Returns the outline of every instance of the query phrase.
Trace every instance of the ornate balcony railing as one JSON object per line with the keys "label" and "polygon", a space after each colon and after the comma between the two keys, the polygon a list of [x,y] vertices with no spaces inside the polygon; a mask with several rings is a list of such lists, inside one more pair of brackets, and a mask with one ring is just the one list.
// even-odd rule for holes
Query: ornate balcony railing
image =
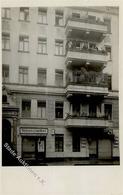
{"label": "ornate balcony railing", "polygon": [[92,19],[88,17],[78,18],[74,18],[76,17],[69,16],[66,21],[66,25],[69,20],[74,21],[85,23],[94,24],[98,25],[102,25],[106,26],[107,24],[105,22],[98,19]]}
{"label": "ornate balcony railing", "polygon": [[71,84],[72,85],[81,85],[88,86],[103,87],[109,87],[108,76],[107,74],[104,74],[93,71],[88,71],[84,68],[80,68],[82,69],[78,71],[75,76],[72,74],[76,74],[74,73],[70,73],[68,72],[66,77],[67,85]]}
{"label": "ornate balcony railing", "polygon": [[[80,52],[94,54],[99,55],[97,54],[102,55],[107,55],[107,51],[103,48],[99,48],[96,44],[92,44],[88,42],[79,41],[75,40],[68,40],[66,44],[66,53],[69,51],[76,52]],[[78,45],[79,43],[79,47]]]}

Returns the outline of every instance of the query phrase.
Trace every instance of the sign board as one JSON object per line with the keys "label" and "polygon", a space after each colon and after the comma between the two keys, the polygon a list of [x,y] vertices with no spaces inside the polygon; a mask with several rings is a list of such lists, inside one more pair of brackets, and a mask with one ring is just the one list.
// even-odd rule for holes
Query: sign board
{"label": "sign board", "polygon": [[29,135],[38,135],[36,136],[41,135],[47,135],[48,131],[48,129],[25,129],[21,128],[20,133],[26,135],[24,134]]}

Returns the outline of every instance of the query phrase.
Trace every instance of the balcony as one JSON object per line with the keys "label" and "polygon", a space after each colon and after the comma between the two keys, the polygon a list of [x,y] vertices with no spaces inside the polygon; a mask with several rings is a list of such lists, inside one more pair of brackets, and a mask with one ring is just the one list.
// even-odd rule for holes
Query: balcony
{"label": "balcony", "polygon": [[110,85],[109,81],[108,80],[108,75],[92,71],[86,71],[86,69],[82,67],[81,70],[72,72],[68,72],[67,75],[67,81],[66,92],[66,96],[68,97],[74,94],[85,94],[108,95],[108,88]]}
{"label": "balcony", "polygon": [[66,26],[66,36],[69,37],[85,37],[83,38],[93,40],[93,38],[98,41],[101,41],[106,35],[107,32],[108,34],[108,27],[105,22],[99,20],[93,19],[94,20],[87,18],[89,17],[83,18],[76,18],[70,17],[67,19]]}
{"label": "balcony", "polygon": [[73,64],[82,64],[82,62],[91,62],[89,63],[94,64],[101,65],[108,62],[108,55],[105,49],[103,48],[101,48],[95,44],[74,40],[74,41],[69,40],[66,45],[66,64],[68,65],[70,61],[72,65]]}
{"label": "balcony", "polygon": [[70,116],[70,115],[66,118],[65,123],[65,127],[68,128],[108,128],[112,127],[112,121],[109,120],[104,117],[94,117],[94,118],[90,116],[79,116],[81,117]]}

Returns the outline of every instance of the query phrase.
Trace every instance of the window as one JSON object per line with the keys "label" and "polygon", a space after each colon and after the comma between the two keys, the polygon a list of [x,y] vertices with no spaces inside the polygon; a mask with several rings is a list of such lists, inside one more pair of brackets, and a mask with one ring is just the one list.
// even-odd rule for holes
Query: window
{"label": "window", "polygon": [[104,18],[104,22],[106,26],[107,25],[108,32],[110,33],[111,31],[111,19],[109,18]]}
{"label": "window", "polygon": [[62,26],[64,25],[63,15],[63,11],[61,11],[59,10],[58,12],[58,9],[55,13],[55,25]]}
{"label": "window", "polygon": [[27,36],[19,36],[19,51],[28,52],[29,50],[29,37]]}
{"label": "window", "polygon": [[55,118],[63,118],[63,102],[56,102],[55,105]]}
{"label": "window", "polygon": [[63,55],[63,41],[59,40],[56,40],[55,43],[55,54],[58,55]]}
{"label": "window", "polygon": [[23,84],[27,84],[28,82],[28,68],[26,67],[19,67],[19,83]]}
{"label": "window", "polygon": [[78,13],[72,13],[72,18],[80,18],[80,14]]}
{"label": "window", "polygon": [[104,109],[105,114],[105,118],[109,120],[112,120],[112,105],[110,104],[105,104]]}
{"label": "window", "polygon": [[9,19],[10,19],[10,8],[3,8],[2,11],[2,18]]}
{"label": "window", "polygon": [[46,54],[47,52],[47,40],[44,38],[38,38],[38,53]]}
{"label": "window", "polygon": [[112,59],[111,52],[111,47],[109,46],[105,46],[105,49],[108,55],[108,59],[111,60]]}
{"label": "window", "polygon": [[55,70],[55,84],[58,86],[63,86],[63,70]]}
{"label": "window", "polygon": [[2,36],[2,49],[5,50],[9,50],[10,48],[10,34],[8,33],[3,33]]}
{"label": "window", "polygon": [[7,95],[2,95],[2,101],[3,105],[5,103],[7,103]]}
{"label": "window", "polygon": [[91,102],[89,105],[89,116],[93,118],[94,116],[94,119],[97,115],[96,110],[97,109],[95,103]]}
{"label": "window", "polygon": [[108,89],[111,90],[112,88],[112,76],[110,75],[108,75]]}
{"label": "window", "polygon": [[20,20],[25,21],[29,21],[29,8],[25,7],[21,7],[23,8],[20,8]]}
{"label": "window", "polygon": [[62,134],[56,134],[55,137],[55,152],[63,152],[64,150],[64,135]]}
{"label": "window", "polygon": [[40,69],[42,68],[38,69],[38,84],[45,85],[46,85],[46,69]]}
{"label": "window", "polygon": [[73,134],[72,141],[73,152],[80,152],[80,136],[76,134]]}
{"label": "window", "polygon": [[47,9],[43,8],[38,8],[38,23],[47,24]]}
{"label": "window", "polygon": [[46,101],[38,101],[38,103],[37,114],[38,118],[46,118]]}
{"label": "window", "polygon": [[31,117],[31,100],[22,100],[22,117]]}
{"label": "window", "polygon": [[2,72],[2,78],[3,82],[9,82],[9,65],[3,65]]}

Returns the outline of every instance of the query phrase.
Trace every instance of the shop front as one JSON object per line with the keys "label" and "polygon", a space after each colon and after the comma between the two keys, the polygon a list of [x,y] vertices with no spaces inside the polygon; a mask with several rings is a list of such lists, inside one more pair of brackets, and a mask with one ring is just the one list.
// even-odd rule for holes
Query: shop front
{"label": "shop front", "polygon": [[40,161],[44,161],[46,156],[46,143],[47,129],[21,129],[22,143],[22,156],[23,160],[32,161],[36,161],[36,162]]}

